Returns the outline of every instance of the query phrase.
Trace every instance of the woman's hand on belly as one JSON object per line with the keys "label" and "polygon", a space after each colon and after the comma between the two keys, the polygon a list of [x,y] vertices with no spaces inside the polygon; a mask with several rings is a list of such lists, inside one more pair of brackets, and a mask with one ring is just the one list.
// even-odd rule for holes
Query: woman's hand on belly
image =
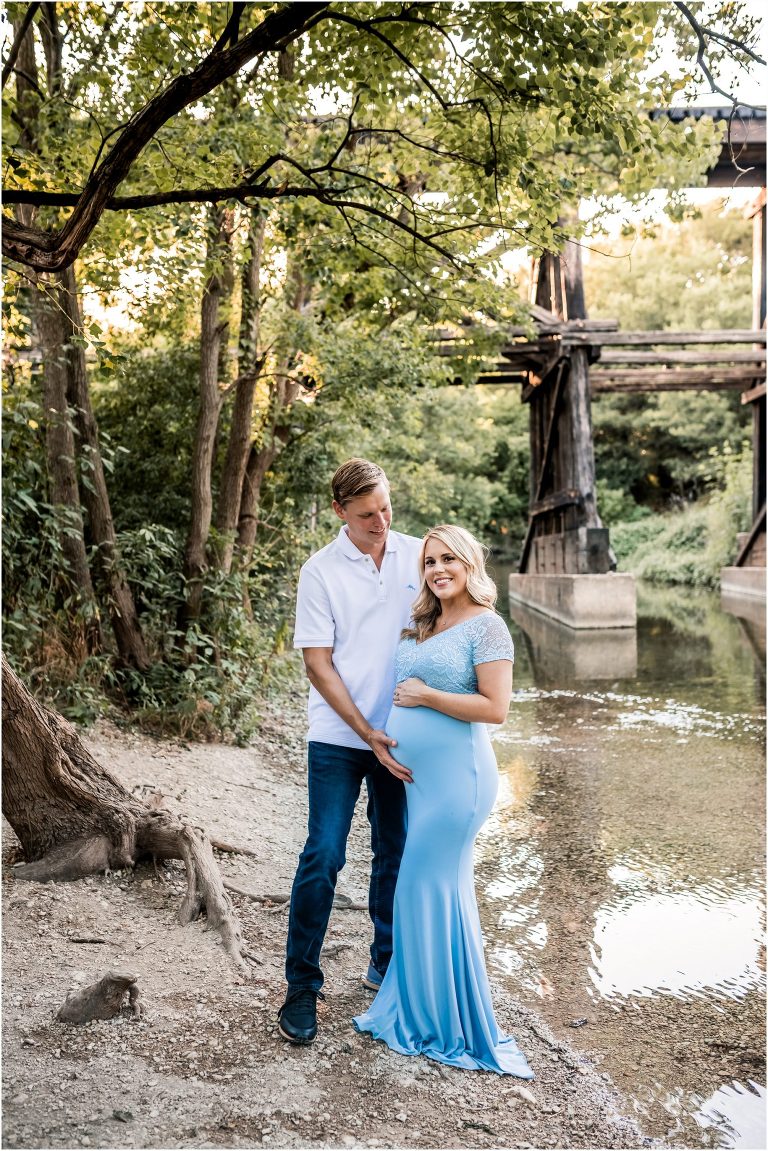
{"label": "woman's hand on belly", "polygon": [[398,684],[395,690],[393,700],[396,707],[408,707],[429,706],[429,700],[430,688],[420,679],[416,677],[411,677]]}

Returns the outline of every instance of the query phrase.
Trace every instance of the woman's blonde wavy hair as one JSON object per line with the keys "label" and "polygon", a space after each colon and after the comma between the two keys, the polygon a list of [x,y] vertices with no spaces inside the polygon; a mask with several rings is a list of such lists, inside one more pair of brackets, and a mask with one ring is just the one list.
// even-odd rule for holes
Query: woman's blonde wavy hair
{"label": "woman's blonde wavy hair", "polygon": [[419,561],[422,577],[421,587],[412,609],[412,625],[402,631],[402,638],[413,638],[421,642],[432,634],[442,611],[441,603],[427,584],[424,567],[426,546],[430,539],[439,540],[467,569],[467,592],[472,602],[495,611],[498,592],[495,585],[486,572],[485,565],[488,550],[465,529],[457,525],[444,524],[433,527],[424,535]]}

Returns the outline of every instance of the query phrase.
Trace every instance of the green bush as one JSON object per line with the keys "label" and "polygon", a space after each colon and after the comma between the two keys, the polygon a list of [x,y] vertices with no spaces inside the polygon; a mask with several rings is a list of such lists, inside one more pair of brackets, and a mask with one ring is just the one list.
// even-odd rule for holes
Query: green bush
{"label": "green bush", "polygon": [[125,669],[113,670],[109,684],[111,694],[130,710],[132,721],[153,731],[171,731],[186,737],[214,739],[222,735],[244,743],[259,722],[259,701],[275,680],[294,674],[290,662],[283,669],[278,658],[285,646],[289,601],[271,577],[268,590],[263,574],[249,579],[250,615],[244,605],[244,574],[225,575],[209,569],[203,586],[204,617],[182,634],[176,624],[184,587],[181,573],[183,544],[181,535],[157,524],[120,534],[119,542],[128,577],[134,591],[142,628],[153,662],[148,672]]}
{"label": "green bush", "polygon": [[721,568],[734,560],[737,551],[736,534],[748,528],[750,520],[751,485],[751,452],[746,448],[736,454],[727,447],[718,453],[718,464],[725,476],[725,489],[711,493],[708,499],[680,511],[653,515],[637,521],[618,523],[611,527],[611,540],[620,568],[648,580],[663,583],[717,587]]}
{"label": "green bush", "polygon": [[615,524],[622,523],[626,524],[646,517],[651,514],[649,509],[636,503],[633,497],[621,488],[611,487],[608,481],[597,479],[597,504],[599,513],[604,524],[609,527]]}

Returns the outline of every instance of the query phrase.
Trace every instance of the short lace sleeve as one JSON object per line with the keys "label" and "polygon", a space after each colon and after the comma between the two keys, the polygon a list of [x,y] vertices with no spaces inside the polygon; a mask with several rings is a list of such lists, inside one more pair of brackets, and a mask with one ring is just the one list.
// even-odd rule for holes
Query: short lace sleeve
{"label": "short lace sleeve", "polygon": [[478,617],[472,628],[472,661],[474,665],[500,660],[508,660],[514,663],[514,645],[505,622],[499,615],[488,613]]}

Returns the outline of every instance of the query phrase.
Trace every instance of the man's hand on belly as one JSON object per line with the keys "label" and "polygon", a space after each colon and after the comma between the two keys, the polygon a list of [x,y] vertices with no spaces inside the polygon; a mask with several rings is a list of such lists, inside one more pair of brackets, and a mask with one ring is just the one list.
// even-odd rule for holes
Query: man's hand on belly
{"label": "man's hand on belly", "polygon": [[383,731],[379,729],[370,729],[367,739],[377,759],[384,766],[397,778],[406,783],[412,783],[412,775],[409,769],[395,760],[389,752],[389,747],[397,747],[397,741],[391,738]]}

